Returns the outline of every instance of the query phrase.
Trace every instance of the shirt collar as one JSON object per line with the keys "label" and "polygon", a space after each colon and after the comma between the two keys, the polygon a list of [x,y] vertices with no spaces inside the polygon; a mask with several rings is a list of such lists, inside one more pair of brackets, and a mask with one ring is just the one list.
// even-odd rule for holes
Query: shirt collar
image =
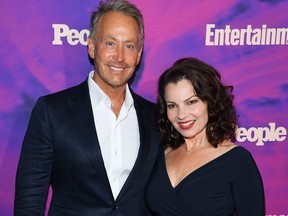
{"label": "shirt collar", "polygon": [[[111,101],[110,99],[103,91],[98,85],[92,78],[94,74],[94,70],[89,73],[88,80],[88,85],[90,96],[91,101],[92,105],[93,106],[95,107],[99,105],[101,101],[107,105],[109,107],[111,107]],[[124,105],[123,107],[127,110],[129,110],[133,105],[134,100],[130,91],[128,84],[126,84],[125,98]]]}

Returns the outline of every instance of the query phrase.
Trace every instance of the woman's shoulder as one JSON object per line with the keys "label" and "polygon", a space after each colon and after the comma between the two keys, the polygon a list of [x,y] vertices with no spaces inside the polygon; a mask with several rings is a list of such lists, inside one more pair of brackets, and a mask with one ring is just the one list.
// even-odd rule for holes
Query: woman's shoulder
{"label": "woman's shoulder", "polygon": [[222,154],[226,154],[227,153],[236,158],[241,158],[242,160],[242,162],[245,158],[250,159],[252,158],[252,155],[249,150],[248,150],[244,147],[236,144],[229,140],[227,140],[217,147],[221,149]]}
{"label": "woman's shoulder", "polygon": [[234,143],[230,140],[225,140],[224,142],[219,145],[218,145],[217,149],[220,155],[227,153],[235,148],[239,147],[238,145]]}

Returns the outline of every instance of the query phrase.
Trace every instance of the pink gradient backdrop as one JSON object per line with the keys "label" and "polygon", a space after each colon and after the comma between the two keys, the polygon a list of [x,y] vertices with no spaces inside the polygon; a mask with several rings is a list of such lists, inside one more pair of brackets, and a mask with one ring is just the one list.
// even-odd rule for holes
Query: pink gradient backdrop
{"label": "pink gradient backdrop", "polygon": [[[195,0],[160,0],[150,1],[132,0],[142,10],[145,21],[145,47],[140,67],[132,84],[132,88],[138,93],[150,100],[155,101],[157,80],[160,74],[178,58],[189,56],[194,56],[211,64],[221,72],[225,83],[234,85],[235,91],[235,104],[240,115],[241,126],[246,128],[255,127],[267,127],[272,122],[288,130],[288,45],[236,46],[205,46],[206,24],[213,23],[219,28],[224,28],[229,25],[233,28],[246,28],[248,24],[260,29],[264,23],[267,27],[280,28],[288,28],[288,2],[279,0],[260,0],[256,1],[242,0],[216,0],[212,1],[208,0],[199,1]],[[69,44],[64,39],[63,45],[52,45],[54,31],[51,24],[64,24],[79,31],[89,28],[89,21],[90,13],[96,6],[99,1],[91,0],[82,1],[72,0],[64,0],[60,1],[52,0],[37,1],[31,0],[21,1],[11,0],[0,2],[0,48],[0,150],[0,216],[13,215],[13,207],[15,176],[22,140],[26,129],[32,107],[39,96],[60,90],[79,83],[85,79],[92,67],[88,60],[87,47],[80,44],[73,46]],[[251,151],[258,165],[264,181],[266,200],[267,215],[288,215],[288,155],[288,138],[281,142],[265,142],[265,146],[256,146],[255,142],[243,142],[239,144]]]}

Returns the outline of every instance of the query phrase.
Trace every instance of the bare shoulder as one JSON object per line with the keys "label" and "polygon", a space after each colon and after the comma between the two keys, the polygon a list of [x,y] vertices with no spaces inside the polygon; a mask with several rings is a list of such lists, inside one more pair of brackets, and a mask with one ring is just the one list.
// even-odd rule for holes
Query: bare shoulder
{"label": "bare shoulder", "polygon": [[219,149],[222,154],[226,153],[227,152],[236,147],[238,146],[230,140],[225,140],[222,144],[218,146]]}

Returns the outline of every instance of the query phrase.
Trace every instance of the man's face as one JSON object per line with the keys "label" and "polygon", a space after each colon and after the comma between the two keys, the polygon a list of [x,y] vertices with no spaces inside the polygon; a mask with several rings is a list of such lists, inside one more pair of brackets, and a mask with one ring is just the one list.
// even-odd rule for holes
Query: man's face
{"label": "man's face", "polygon": [[139,62],[141,57],[142,47],[139,47],[139,28],[135,19],[120,12],[108,12],[101,17],[99,21],[95,39],[89,38],[88,41],[88,51],[90,56],[94,61],[95,71],[93,79],[104,91],[107,90],[125,86],[130,77],[132,76],[136,66]]}

